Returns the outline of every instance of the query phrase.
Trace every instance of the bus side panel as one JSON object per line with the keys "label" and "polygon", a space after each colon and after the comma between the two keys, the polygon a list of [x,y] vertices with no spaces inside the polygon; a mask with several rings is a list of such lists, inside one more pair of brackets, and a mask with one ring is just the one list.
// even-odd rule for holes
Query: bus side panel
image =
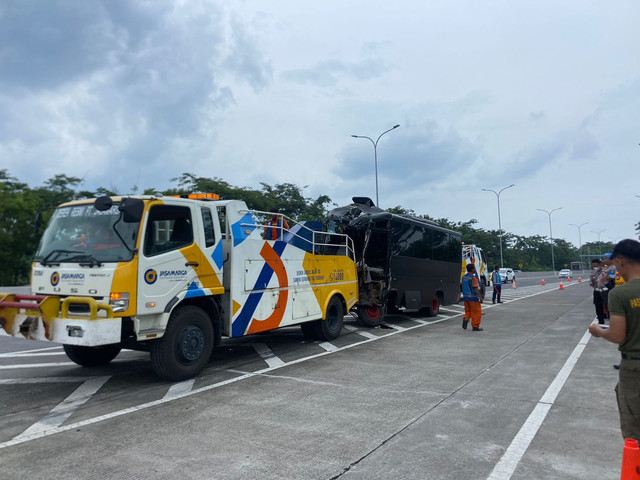
{"label": "bus side panel", "polygon": [[[459,288],[458,275],[460,268],[458,263],[446,262],[399,256],[393,256],[391,260],[391,270],[392,274],[390,289],[398,291],[398,300],[401,301],[405,292],[419,291],[422,303],[419,307],[429,307],[439,291],[443,293],[443,304],[450,304],[455,302]],[[404,305],[411,309],[411,305]]]}

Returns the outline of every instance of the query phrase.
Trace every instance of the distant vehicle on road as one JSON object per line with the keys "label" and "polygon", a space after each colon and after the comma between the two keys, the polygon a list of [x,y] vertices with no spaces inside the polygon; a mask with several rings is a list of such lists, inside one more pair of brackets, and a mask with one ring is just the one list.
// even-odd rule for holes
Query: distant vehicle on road
{"label": "distant vehicle on road", "polygon": [[564,278],[570,279],[572,276],[572,271],[569,269],[561,269],[557,277],[561,279]]}
{"label": "distant vehicle on road", "polygon": [[499,272],[502,278],[503,283],[513,283],[515,279],[515,272],[512,268],[508,268],[504,267],[506,268],[501,268],[500,267]]}

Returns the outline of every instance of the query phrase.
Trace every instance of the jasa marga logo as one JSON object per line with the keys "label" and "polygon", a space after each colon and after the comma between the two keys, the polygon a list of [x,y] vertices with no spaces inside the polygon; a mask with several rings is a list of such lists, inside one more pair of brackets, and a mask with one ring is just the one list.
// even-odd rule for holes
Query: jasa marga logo
{"label": "jasa marga logo", "polygon": [[151,285],[155,283],[158,277],[157,272],[153,269],[149,269],[145,271],[144,278],[146,283]]}

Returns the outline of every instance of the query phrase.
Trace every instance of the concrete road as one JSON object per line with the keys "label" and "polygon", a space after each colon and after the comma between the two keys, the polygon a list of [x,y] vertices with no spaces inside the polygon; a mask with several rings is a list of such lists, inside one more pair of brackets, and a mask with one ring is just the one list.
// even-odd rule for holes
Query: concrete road
{"label": "concrete road", "polygon": [[225,341],[201,376],[194,380],[173,384],[157,380],[143,352],[124,352],[108,367],[88,370],[71,364],[57,346],[0,337],[0,415],[0,478],[4,480],[65,478],[212,479],[602,479],[619,478],[622,444],[614,393],[618,355],[615,346],[584,334],[594,315],[589,286],[573,282],[560,291],[557,284],[505,287],[502,305],[485,304],[481,333],[461,329],[461,305],[446,306],[437,318],[423,318],[412,312],[389,317],[384,328],[364,329],[348,318],[342,336],[333,343],[305,342],[298,328],[282,329],[269,334]]}

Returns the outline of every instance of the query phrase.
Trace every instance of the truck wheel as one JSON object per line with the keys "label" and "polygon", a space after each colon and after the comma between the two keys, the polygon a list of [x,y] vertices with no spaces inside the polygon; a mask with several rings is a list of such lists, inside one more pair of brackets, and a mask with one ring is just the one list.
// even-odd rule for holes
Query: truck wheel
{"label": "truck wheel", "polygon": [[175,309],[170,318],[163,337],[151,343],[150,354],[152,367],[160,377],[176,381],[194,377],[204,368],[213,350],[214,336],[213,326],[211,320],[203,310],[195,306],[189,305]]}
{"label": "truck wheel", "polygon": [[359,323],[365,326],[372,327],[378,326],[382,323],[384,316],[384,312],[382,308],[377,306],[357,306],[358,319],[358,323]]}
{"label": "truck wheel", "polygon": [[95,367],[104,366],[108,364],[118,355],[121,350],[121,344],[111,344],[109,345],[105,345],[93,347],[72,345],[63,345],[64,350],[69,359],[79,365],[86,367]]}
{"label": "truck wheel", "polygon": [[334,295],[329,302],[326,313],[326,318],[323,320],[318,320],[312,323],[315,329],[316,337],[321,340],[328,341],[336,339],[340,334],[343,326],[344,312],[342,303],[339,297]]}
{"label": "truck wheel", "polygon": [[317,336],[316,335],[314,322],[307,322],[300,324],[300,325],[303,336],[306,340],[311,340],[309,341],[317,340]]}

